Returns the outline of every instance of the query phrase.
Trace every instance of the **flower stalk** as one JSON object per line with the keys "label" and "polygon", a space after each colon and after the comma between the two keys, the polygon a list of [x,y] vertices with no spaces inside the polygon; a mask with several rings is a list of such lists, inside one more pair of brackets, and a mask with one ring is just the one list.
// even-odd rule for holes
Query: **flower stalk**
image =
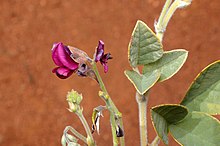
{"label": "flower stalk", "polygon": [[[116,123],[115,118],[116,115],[119,121],[120,127],[121,127],[123,131],[124,130],[123,126],[122,115],[117,108],[111,99],[107,91],[100,75],[97,68],[96,63],[94,60],[92,63],[92,68],[97,78],[100,88],[103,92],[103,94],[99,96],[104,98],[101,98],[104,100],[110,113],[110,117],[111,127],[113,139],[113,145],[116,146],[118,145],[118,141],[117,138],[118,140],[116,133],[116,125],[117,127]],[[123,146],[125,145],[124,140],[124,136],[123,136],[121,137],[120,138],[120,145]]]}
{"label": "flower stalk", "polygon": [[[80,106],[80,104],[83,98],[82,95],[77,92],[73,90],[69,92],[68,92],[67,96],[67,100],[69,105],[69,110],[70,112],[74,112],[79,118],[81,122],[82,123],[87,135],[86,142],[88,145],[89,146],[95,146],[95,142],[92,135],[90,128],[84,116],[83,115],[83,110]],[[76,131],[73,131],[75,135],[76,135],[85,142],[85,139],[81,136],[83,135],[78,135],[80,134],[76,132]]]}
{"label": "flower stalk", "polygon": [[85,143],[87,143],[86,138],[87,137],[85,137],[77,131],[72,127],[71,126],[67,126],[64,131],[64,136],[67,137],[67,132],[69,131],[73,133],[74,135]]}
{"label": "flower stalk", "polygon": [[87,135],[87,144],[90,146],[95,146],[95,142],[94,141],[90,128],[85,118],[82,113],[82,111],[76,113],[83,125]]}

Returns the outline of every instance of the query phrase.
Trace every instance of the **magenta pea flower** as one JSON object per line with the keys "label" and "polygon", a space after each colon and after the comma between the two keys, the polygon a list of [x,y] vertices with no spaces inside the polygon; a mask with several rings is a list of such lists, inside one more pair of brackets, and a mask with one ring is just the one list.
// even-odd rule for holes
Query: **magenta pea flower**
{"label": "magenta pea flower", "polygon": [[57,76],[62,79],[65,79],[72,75],[72,73],[76,71],[78,69],[78,65],[80,65],[76,62],[70,57],[71,53],[71,52],[67,46],[63,45],[64,44],[60,42],[55,44],[54,43],[52,50],[52,58],[54,62],[58,67],[54,68],[52,71],[54,74],[55,72]]}
{"label": "magenta pea flower", "polygon": [[99,39],[99,43],[96,49],[95,62],[101,61],[99,62],[103,65],[104,69],[105,74],[108,70],[107,60],[112,59],[111,54],[110,53],[104,54],[104,42],[100,40]]}

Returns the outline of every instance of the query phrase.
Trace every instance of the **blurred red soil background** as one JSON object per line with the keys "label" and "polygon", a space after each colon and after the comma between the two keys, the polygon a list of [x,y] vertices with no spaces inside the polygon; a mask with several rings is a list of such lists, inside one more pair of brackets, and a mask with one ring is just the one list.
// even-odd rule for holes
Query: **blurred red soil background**
{"label": "blurred red soil background", "polygon": [[[124,74],[124,70],[130,69],[127,57],[127,47],[130,39],[131,33],[137,20],[139,19],[145,22],[153,29],[154,22],[158,17],[165,0],[98,0],[94,1],[90,0],[70,0],[66,1],[56,0],[3,0],[0,5],[0,64],[1,68],[0,77],[0,146],[56,146],[60,145],[60,139],[66,125],[70,125],[74,127],[80,132],[85,133],[80,122],[76,116],[67,110],[68,105],[65,98],[67,91],[74,89],[83,94],[84,98],[82,102],[85,116],[91,127],[91,121],[92,109],[100,104],[104,105],[103,101],[98,97],[99,88],[93,80],[85,78],[81,78],[74,75],[66,80],[62,80],[56,77],[51,71],[55,66],[51,58],[51,48],[53,43],[61,41],[69,45],[74,46],[86,51],[91,57],[100,38],[105,42],[106,51],[111,53],[114,59],[109,61],[109,72],[104,75],[102,66],[98,65],[104,81],[113,100],[123,114],[124,123],[126,135],[126,145],[131,146],[139,145],[138,111],[134,96],[135,92],[134,88],[127,79]],[[219,0],[194,0],[191,6],[176,12],[168,26],[164,40],[164,50],[170,50],[176,48],[186,48],[189,52],[189,56],[187,61],[179,73],[169,80],[165,82],[158,84],[151,90],[149,102],[148,115],[149,117],[149,110],[152,106],[165,103],[179,103],[184,96],[189,86],[197,74],[207,65],[216,60],[220,59],[220,4]],[[93,134],[99,146],[105,145],[109,146],[112,145],[112,141],[110,129],[108,112],[104,112],[104,118],[101,119],[101,135]],[[155,135],[150,119],[148,119],[149,133],[149,140],[152,141]],[[179,145],[170,137],[170,146],[174,146]]]}

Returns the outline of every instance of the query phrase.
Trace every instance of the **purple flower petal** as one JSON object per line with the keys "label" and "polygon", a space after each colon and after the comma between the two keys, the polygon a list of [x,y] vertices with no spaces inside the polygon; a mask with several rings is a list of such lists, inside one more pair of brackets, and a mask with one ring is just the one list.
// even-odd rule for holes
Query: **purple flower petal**
{"label": "purple flower petal", "polygon": [[71,58],[69,52],[70,54],[70,51],[68,47],[63,45],[61,42],[57,47],[57,52],[59,60],[63,65],[64,66],[72,70],[74,70],[78,68],[78,63],[77,63]]}
{"label": "purple flower petal", "polygon": [[96,52],[95,62],[101,61],[100,60],[104,54],[104,42],[100,40],[99,39],[99,43],[97,47]]}
{"label": "purple flower petal", "polygon": [[75,72],[65,67],[56,67],[58,68],[54,68],[52,71],[54,74],[55,72],[57,76],[62,79],[65,79],[72,75],[73,72]]}
{"label": "purple flower petal", "polygon": [[77,63],[71,59],[70,54],[71,56],[71,53],[69,49],[67,48],[69,47],[64,46],[62,42],[61,42],[54,44],[52,50],[52,58],[54,62],[57,66],[65,66],[71,69],[71,70],[75,70],[78,66],[78,63]]}
{"label": "purple flower petal", "polygon": [[58,55],[58,51],[57,50],[59,45],[62,44],[61,42],[59,43],[57,43],[53,45],[52,50],[52,58],[54,62],[57,66],[63,66],[62,62],[60,61]]}
{"label": "purple flower petal", "polygon": [[108,53],[103,56],[102,57],[100,61],[106,63],[107,63],[107,60],[112,59],[111,55],[112,54]]}
{"label": "purple flower petal", "polygon": [[108,67],[107,63],[100,63],[103,65],[104,69],[104,73],[107,73],[108,71]]}

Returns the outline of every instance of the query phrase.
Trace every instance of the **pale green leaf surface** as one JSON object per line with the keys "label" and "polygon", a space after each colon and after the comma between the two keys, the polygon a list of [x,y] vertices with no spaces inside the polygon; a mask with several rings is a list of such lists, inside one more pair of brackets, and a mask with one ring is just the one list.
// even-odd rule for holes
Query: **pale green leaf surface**
{"label": "pale green leaf surface", "polygon": [[220,114],[220,61],[218,61],[213,63],[206,68],[200,73],[192,84],[187,93],[181,104],[186,106],[190,111],[199,111],[214,115],[215,114]]}
{"label": "pale green leaf surface", "polygon": [[156,131],[158,135],[167,146],[168,144],[168,127],[170,124],[174,124],[178,122],[179,122],[185,118],[188,113],[187,109],[183,106],[179,105],[169,104],[167,105],[160,105],[152,108],[151,113],[152,121]]}
{"label": "pale green leaf surface", "polygon": [[173,124],[169,126],[169,128],[170,132],[177,142],[185,146],[219,146],[220,144],[220,124],[218,120],[211,116],[207,114],[200,112],[193,112],[189,114],[188,114],[186,118],[182,121],[176,124]]}
{"label": "pale green leaf surface", "polygon": [[163,56],[158,60],[155,62],[145,65],[143,69],[143,73],[150,72],[152,72],[154,70],[161,70],[161,75],[159,81],[161,81],[161,82],[170,78],[175,74],[178,72],[185,62],[187,58],[188,54],[189,53],[185,50],[181,49],[176,49],[178,50],[175,50],[164,52]]}
{"label": "pale green leaf surface", "polygon": [[147,91],[156,83],[160,76],[160,72],[157,70],[152,71],[154,72],[148,73],[147,73],[143,75],[138,74],[136,71],[130,71],[126,70],[125,73],[126,76],[131,82],[139,93],[142,95]]}
{"label": "pale green leaf surface", "polygon": [[136,67],[138,65],[144,65],[149,63],[154,62],[162,57],[163,54],[162,45],[161,43],[154,32],[143,22],[139,20],[138,20],[132,34],[130,44],[129,42],[128,51],[128,56],[130,63],[130,64],[132,67]]}

